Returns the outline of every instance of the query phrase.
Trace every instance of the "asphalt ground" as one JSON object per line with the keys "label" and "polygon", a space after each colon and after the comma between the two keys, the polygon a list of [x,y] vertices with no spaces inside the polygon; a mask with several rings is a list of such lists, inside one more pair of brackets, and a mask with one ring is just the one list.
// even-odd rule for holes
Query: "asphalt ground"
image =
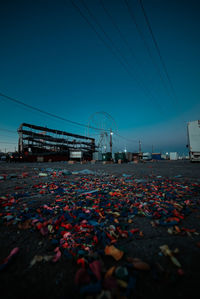
{"label": "asphalt ground", "polygon": [[[195,193],[191,195],[185,195],[185,199],[191,199],[193,203],[190,209],[190,213],[183,218],[177,227],[187,229],[178,233],[173,227],[173,233],[169,233],[169,227],[156,225],[147,217],[136,215],[133,222],[134,228],[138,228],[140,233],[135,235],[131,238],[119,238],[117,245],[126,255],[119,261],[115,261],[112,256],[103,255],[101,259],[104,271],[113,266],[126,265],[126,257],[139,258],[150,266],[150,271],[135,270],[136,284],[134,290],[129,297],[116,296],[116,298],[165,298],[173,297],[180,298],[196,298],[199,290],[200,268],[200,211],[199,207],[200,199],[200,163],[192,163],[185,161],[160,161],[141,163],[108,164],[104,165],[100,162],[95,164],[88,163],[84,164],[77,163],[70,166],[67,162],[39,163],[0,163],[0,177],[4,177],[0,181],[0,197],[18,193],[31,193],[31,204],[29,205],[30,196],[23,197],[21,204],[35,210],[51,201],[51,195],[32,192],[32,187],[38,184],[42,185],[53,183],[61,184],[66,181],[78,185],[83,179],[103,181],[102,191],[106,182],[119,183],[119,188],[124,184],[132,184],[129,178],[145,184],[154,181],[175,182],[175,185],[179,184],[185,186],[190,190],[195,186]],[[12,220],[6,221],[0,217],[0,265],[2,265],[12,249],[18,247],[20,252],[0,272],[0,294],[1,298],[77,298],[81,298],[78,287],[73,283],[78,267],[76,258],[66,258],[63,254],[57,262],[39,262],[30,268],[30,263],[35,255],[50,255],[54,253],[55,245],[50,237],[41,235],[38,231],[30,227],[22,228]],[[180,263],[181,267],[174,265],[169,257],[162,254],[160,249],[161,245],[168,245],[172,252],[178,248],[178,253],[174,254]],[[50,172],[68,170],[75,173],[65,176],[49,175]],[[77,173],[83,170],[92,170],[92,174]],[[48,173],[48,177],[39,177],[38,173]],[[5,208],[0,207],[0,216],[5,212]],[[98,298],[92,295],[87,298]]]}

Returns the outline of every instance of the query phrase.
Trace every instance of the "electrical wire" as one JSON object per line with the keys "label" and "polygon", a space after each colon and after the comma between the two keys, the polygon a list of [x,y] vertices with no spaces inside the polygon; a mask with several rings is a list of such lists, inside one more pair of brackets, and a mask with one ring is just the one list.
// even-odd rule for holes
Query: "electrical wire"
{"label": "electrical wire", "polygon": [[[88,6],[85,2],[84,0],[79,0],[81,1],[88,12],[90,16],[91,16],[102,31],[107,38],[118,53],[128,66],[130,69],[131,67],[125,56],[123,55],[118,47],[117,48],[115,44],[112,40],[101,25],[98,21],[97,19],[91,11]],[[143,90],[143,92],[148,89],[144,84],[140,84],[142,83],[134,76],[137,82]],[[116,26],[113,24],[119,33],[123,40],[127,40],[121,36],[123,36],[123,35],[117,25]],[[137,60],[136,56],[133,53],[133,51],[131,51],[130,47],[128,47],[131,52],[132,56]],[[151,98],[153,98],[149,91],[146,92],[150,93],[145,95],[149,96],[149,94]],[[100,3],[104,9],[105,7],[102,2],[101,0]],[[133,74],[130,70],[129,73],[128,71],[129,75],[133,76]],[[161,108],[160,104],[158,103],[157,103],[159,106]],[[126,41],[125,43],[127,44]]]}
{"label": "electrical wire", "polygon": [[[80,126],[89,128],[88,127],[88,125],[83,124],[69,120],[65,118],[61,117],[57,115],[46,111],[41,109],[25,103],[19,100],[12,97],[6,95],[0,92],[0,96],[7,99],[8,100],[16,103],[28,108],[36,111],[41,113],[63,121],[64,121]],[[96,130],[102,130],[101,128],[89,127]]]}
{"label": "electrical wire", "polygon": [[[167,78],[171,88],[173,92],[175,92],[174,89],[172,82],[165,63],[163,58],[161,54],[161,52],[159,48],[158,43],[153,32],[151,25],[146,12],[144,6],[142,2],[142,0],[139,0],[140,6],[141,6],[144,17],[147,24],[147,26],[149,30],[154,44],[156,49],[162,65]],[[128,0],[124,0],[126,1]]]}
{"label": "electrical wire", "polygon": [[[43,113],[57,118],[63,120],[69,121],[70,120],[66,120],[66,119],[53,114],[47,112],[38,108],[32,106],[24,103],[23,102],[16,99],[10,97],[4,94],[0,93],[0,96],[5,97],[5,98],[17,103],[25,106],[29,108]],[[110,129],[103,129],[97,128],[90,126],[89,126],[90,128],[98,130],[110,131]],[[4,129],[0,128],[1,131],[5,131],[13,133],[17,133],[11,130],[5,129]],[[117,135],[122,138],[126,138],[124,139],[128,140],[127,138],[120,135],[116,132],[113,129],[113,133],[114,131],[115,135]],[[78,123],[79,125],[84,126],[86,126],[88,129],[88,125],[83,125]],[[129,141],[134,142],[136,141],[134,141],[129,139]],[[75,122],[73,122],[73,123],[78,124]],[[70,121],[71,122],[73,121]]]}
{"label": "electrical wire", "polygon": [[[103,28],[89,8],[87,4],[82,0],[81,1],[91,17],[100,28],[109,41],[112,45],[113,47],[113,48],[107,42],[102,37],[93,25],[84,14],[79,7],[75,4],[73,0],[70,0],[72,4],[79,13],[92,29],[96,34],[98,37],[104,44],[112,53],[117,59],[126,71],[127,72],[129,76],[134,77],[135,80],[142,90],[145,95],[146,95],[148,99],[152,98],[154,103],[155,101],[155,99],[151,94],[149,90],[147,92],[147,87],[144,88],[144,86],[137,78],[130,70],[131,66],[129,64],[127,60],[118,48],[117,48],[112,40]],[[165,114],[164,110],[163,112],[161,105],[156,99],[156,103],[157,105],[160,109],[161,114]],[[130,67],[128,68],[127,69],[127,64]],[[117,56],[115,52],[116,51],[118,54]],[[113,49],[114,47],[115,50],[114,52]],[[119,55],[121,56],[119,57],[118,55]],[[125,64],[124,62],[125,60]]]}
{"label": "electrical wire", "polygon": [[[95,22],[99,27],[104,34],[111,44],[112,46],[125,62],[128,66],[129,64],[129,63],[126,58],[121,52],[119,48],[118,48],[110,37],[104,29],[103,27],[92,12],[91,11],[88,6],[85,2],[84,0],[80,0],[88,12],[91,18],[94,19]],[[128,72],[130,72],[129,70],[128,68]]]}
{"label": "electrical wire", "polygon": [[121,38],[126,45],[130,52],[133,58],[136,59],[136,63],[137,62],[137,58],[134,53],[132,49],[126,39],[124,35],[120,29],[115,22],[113,18],[105,6],[103,2],[103,0],[99,0],[99,2],[103,9],[106,14],[115,28],[119,34]]}
{"label": "electrical wire", "polygon": [[[14,136],[0,135],[0,137],[3,137],[13,139],[17,137],[15,136],[14,138]],[[16,131],[16,133],[17,133],[17,132]]]}
{"label": "electrical wire", "polygon": [[159,77],[169,97],[171,97],[171,95],[169,91],[169,89],[161,73],[160,69],[157,64],[155,60],[147,43],[145,39],[145,37],[136,20],[135,16],[131,7],[128,1],[129,0],[124,0],[125,3],[128,11],[133,22],[141,38],[149,56],[152,62]]}
{"label": "electrical wire", "polygon": [[18,133],[14,131],[8,129],[0,128],[0,131],[5,131],[11,133],[16,133],[14,134]]}
{"label": "electrical wire", "polygon": [[126,139],[124,140],[134,143],[139,141],[135,139],[131,139],[123,136],[117,133],[114,134],[121,138]]}
{"label": "electrical wire", "polygon": [[17,143],[8,142],[0,141],[0,143],[7,144],[15,144]]}
{"label": "electrical wire", "polygon": [[126,65],[121,58],[119,58],[113,50],[111,46],[105,41],[93,25],[83,13],[79,7],[75,4],[73,0],[70,0],[75,9],[78,11],[81,16],[87,23],[92,29],[96,34],[97,36],[102,42],[106,47],[107,48],[108,48],[119,62],[129,75],[130,75],[130,72]]}

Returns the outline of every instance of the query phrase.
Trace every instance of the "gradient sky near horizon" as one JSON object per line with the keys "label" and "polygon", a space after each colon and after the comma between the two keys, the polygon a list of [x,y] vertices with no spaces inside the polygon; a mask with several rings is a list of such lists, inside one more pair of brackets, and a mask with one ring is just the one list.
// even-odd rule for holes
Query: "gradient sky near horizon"
{"label": "gradient sky near horizon", "polygon": [[[75,122],[95,126],[101,125],[118,133],[113,135],[113,151],[137,151],[140,139],[143,151],[165,152],[177,151],[181,154],[187,153],[187,122],[200,119],[200,0],[143,0],[142,3],[158,47],[159,53],[153,40],[143,12],[140,0],[114,0],[16,1],[5,0],[0,2],[0,34],[1,38],[0,57],[0,93],[19,100],[27,104]],[[17,145],[17,128],[24,122],[84,135],[88,133],[98,139],[98,131],[93,130],[56,119],[22,106],[0,96],[0,150],[13,150]],[[106,118],[102,111],[108,113],[113,120]]]}

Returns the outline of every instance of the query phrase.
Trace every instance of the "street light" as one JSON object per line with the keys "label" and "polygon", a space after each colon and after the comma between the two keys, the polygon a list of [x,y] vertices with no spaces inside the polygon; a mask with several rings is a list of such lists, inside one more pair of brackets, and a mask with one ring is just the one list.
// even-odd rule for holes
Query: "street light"
{"label": "street light", "polygon": [[112,139],[113,133],[110,128],[110,151],[112,156]]}

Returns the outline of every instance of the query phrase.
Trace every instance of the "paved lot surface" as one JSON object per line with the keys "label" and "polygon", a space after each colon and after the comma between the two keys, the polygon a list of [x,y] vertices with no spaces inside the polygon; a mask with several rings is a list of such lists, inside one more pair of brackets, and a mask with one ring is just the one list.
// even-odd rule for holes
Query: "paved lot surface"
{"label": "paved lot surface", "polygon": [[11,174],[15,174],[15,172],[19,173],[25,171],[33,172],[38,169],[40,170],[48,168],[61,169],[67,169],[71,171],[76,171],[80,170],[87,169],[94,171],[111,174],[120,175],[124,173],[132,174],[136,177],[142,177],[152,175],[160,175],[166,177],[172,177],[180,175],[184,178],[193,179],[200,179],[200,175],[199,173],[200,167],[200,163],[191,163],[187,160],[181,161],[163,161],[149,162],[134,164],[130,163],[118,164],[110,164],[104,165],[100,162],[92,165],[91,163],[82,164],[78,163],[70,165],[66,162],[40,163],[12,163],[8,164],[4,162],[0,162],[0,173]]}
{"label": "paved lot surface", "polygon": [[[94,261],[94,253],[98,252],[98,259],[103,265],[101,269],[101,290],[103,290],[103,278],[107,270],[113,266],[130,267],[130,258],[127,265],[127,257],[138,258],[149,265],[150,271],[131,269],[129,275],[135,278],[136,284],[130,293],[126,293],[126,287],[114,293],[108,289],[113,298],[168,298],[172,296],[179,298],[193,298],[199,291],[200,265],[200,164],[187,161],[161,161],[135,164],[107,164],[97,163],[93,165],[89,163],[83,164],[78,163],[71,165],[65,162],[53,163],[0,163],[0,261],[1,295],[6,298],[88,298],[80,295],[80,285],[75,285],[74,280],[77,271],[80,267],[76,262],[81,256],[74,248],[75,256],[66,255],[67,249],[63,248],[61,243],[54,243],[59,240],[58,234],[39,230],[28,220],[40,215],[44,224],[44,215],[47,219],[58,219],[62,210],[60,205],[57,210],[44,209],[44,205],[53,208],[61,203],[55,199],[63,199],[76,203],[79,197],[86,204],[88,195],[92,199],[97,200],[99,194],[98,208],[98,212],[105,212],[105,218],[95,215],[105,231],[110,224],[121,229],[114,238],[118,241],[114,245],[124,252],[123,258],[117,261],[111,256],[103,254],[105,245],[103,241],[96,244],[92,250],[90,258],[86,255],[85,259],[90,262]],[[170,222],[161,223],[161,218],[156,214],[152,217],[152,212],[168,213],[165,199],[173,205],[177,205],[178,224],[175,217],[162,218]],[[60,248],[61,256],[57,262],[47,261],[37,261],[34,265],[30,266],[35,256],[54,256],[56,247]],[[161,245],[167,245],[181,266],[175,265],[169,257],[164,255],[160,249]],[[110,200],[116,218],[110,217],[107,208],[103,203]],[[7,264],[5,260],[13,248],[19,248],[18,252]],[[138,228],[138,231],[128,236],[121,233]],[[96,193],[77,195],[77,193],[96,191]],[[98,298],[97,294],[92,294],[90,298]],[[92,236],[96,234],[96,230],[91,230]],[[91,236],[88,236],[88,243],[91,243]],[[75,225],[71,220],[69,222]]]}

